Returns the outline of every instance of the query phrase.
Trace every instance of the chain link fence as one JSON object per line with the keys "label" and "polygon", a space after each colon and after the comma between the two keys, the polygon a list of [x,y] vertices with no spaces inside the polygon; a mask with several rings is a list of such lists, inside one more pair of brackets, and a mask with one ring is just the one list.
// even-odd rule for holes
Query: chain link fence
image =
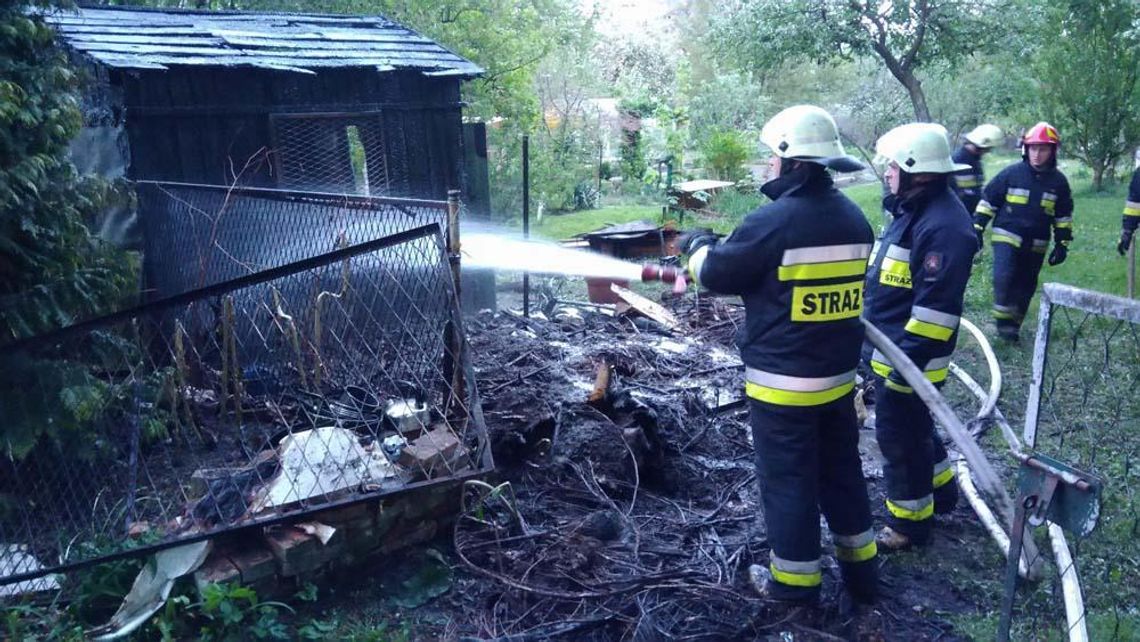
{"label": "chain link fence", "polygon": [[1015,615],[1015,633],[1019,624],[1024,632],[1039,638],[1052,637],[1101,640],[1129,640],[1140,636],[1140,614],[1136,606],[1140,598],[1140,494],[1136,487],[1140,480],[1140,340],[1140,302],[1059,284],[1047,284],[1043,289],[1033,363],[1033,379],[1028,400],[1023,438],[1028,450],[1046,454],[1105,481],[1097,529],[1085,539],[1068,537],[1072,568],[1057,569],[1059,575],[1078,574],[1084,591],[1083,605],[1070,602],[1069,622],[1057,617],[1062,607],[1059,580],[1040,584],[1020,599],[1022,613]]}
{"label": "chain link fence", "polygon": [[[385,153],[384,115],[379,112],[363,112],[350,114],[276,114],[271,117],[271,126],[277,152],[276,161],[280,185],[290,188],[354,194],[383,196],[391,193],[392,182],[389,176]],[[403,167],[404,163],[395,162],[394,167]]]}
{"label": "chain link fence", "polygon": [[213,285],[7,346],[6,367],[0,378],[5,455],[0,462],[0,597],[52,590],[68,582],[62,572],[249,527],[293,520],[315,511],[479,474],[492,466],[465,346],[449,257],[438,226],[432,223]]}
{"label": "chain link fence", "polygon": [[138,204],[144,239],[144,279],[149,299],[168,297],[429,224],[446,228],[447,201],[341,195],[283,190],[142,181],[137,184]]}

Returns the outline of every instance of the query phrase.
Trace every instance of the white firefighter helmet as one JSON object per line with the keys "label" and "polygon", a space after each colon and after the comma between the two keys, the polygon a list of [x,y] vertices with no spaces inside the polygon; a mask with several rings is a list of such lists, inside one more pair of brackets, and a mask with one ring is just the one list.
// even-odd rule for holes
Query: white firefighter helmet
{"label": "white firefighter helmet", "polygon": [[864,166],[856,159],[847,155],[840,141],[838,128],[832,116],[822,108],[810,105],[797,105],[785,109],[774,116],[763,126],[760,139],[776,156],[817,163],[838,171],[849,172],[863,170]]}
{"label": "white firefighter helmet", "polygon": [[987,149],[997,146],[1004,137],[1000,128],[991,124],[983,124],[976,127],[964,136],[966,141],[980,148]]}
{"label": "white firefighter helmet", "polygon": [[896,162],[902,171],[913,174],[924,173],[951,173],[969,168],[969,165],[953,163],[946,130],[943,126],[932,123],[911,123],[896,127],[880,137],[876,144],[876,156],[882,160]]}

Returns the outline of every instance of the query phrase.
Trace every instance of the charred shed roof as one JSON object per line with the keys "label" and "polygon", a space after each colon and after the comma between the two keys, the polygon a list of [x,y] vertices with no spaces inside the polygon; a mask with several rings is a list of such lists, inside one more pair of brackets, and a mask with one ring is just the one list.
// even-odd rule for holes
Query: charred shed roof
{"label": "charred shed roof", "polygon": [[106,67],[125,70],[162,69],[178,66],[217,67],[250,67],[308,73],[330,68],[371,67],[381,71],[410,70],[429,76],[475,77],[483,72],[480,67],[416,32],[381,16],[364,16],[137,9],[104,7],[45,13],[45,19],[55,27],[68,47]]}

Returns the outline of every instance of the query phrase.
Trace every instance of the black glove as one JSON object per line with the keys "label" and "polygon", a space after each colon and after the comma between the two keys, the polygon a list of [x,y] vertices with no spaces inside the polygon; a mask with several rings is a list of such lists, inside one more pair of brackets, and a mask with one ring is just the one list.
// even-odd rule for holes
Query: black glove
{"label": "black glove", "polygon": [[976,235],[978,244],[978,248],[979,252],[984,248],[984,230],[975,228]]}
{"label": "black glove", "polygon": [[1054,247],[1048,258],[1048,262],[1050,266],[1054,266],[1059,265],[1065,261],[1067,257],[1067,247],[1059,242]]}
{"label": "black glove", "polygon": [[720,237],[715,234],[711,228],[699,228],[685,232],[678,237],[677,247],[682,254],[691,255],[698,249],[703,246],[717,243]]}
{"label": "black glove", "polygon": [[1125,256],[1131,244],[1134,231],[1132,230],[1122,230],[1120,239],[1116,248],[1118,253],[1122,256]]}

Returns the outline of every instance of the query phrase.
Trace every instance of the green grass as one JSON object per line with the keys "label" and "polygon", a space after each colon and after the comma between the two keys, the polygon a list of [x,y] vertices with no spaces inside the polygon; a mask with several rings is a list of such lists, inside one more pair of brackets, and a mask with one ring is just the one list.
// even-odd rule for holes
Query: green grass
{"label": "green grass", "polygon": [[553,240],[561,240],[570,238],[578,234],[595,230],[611,225],[643,219],[656,223],[660,221],[661,206],[631,205],[610,205],[599,209],[557,214],[546,214],[540,222],[532,221],[531,234]]}

